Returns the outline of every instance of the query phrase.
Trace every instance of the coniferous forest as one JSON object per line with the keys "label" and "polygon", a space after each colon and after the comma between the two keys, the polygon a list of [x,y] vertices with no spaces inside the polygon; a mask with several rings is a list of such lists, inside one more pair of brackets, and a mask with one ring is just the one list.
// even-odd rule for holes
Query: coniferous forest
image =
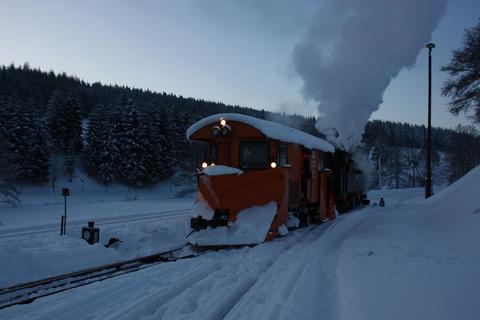
{"label": "coniferous forest", "polygon": [[[169,178],[178,170],[194,170],[200,160],[201,151],[185,139],[185,131],[194,121],[211,114],[225,112],[236,112],[285,123],[312,134],[320,135],[314,128],[315,119],[294,114],[288,115],[215,102],[120,86],[103,85],[99,83],[88,83],[64,73],[44,72],[26,65],[19,67],[13,65],[0,67],[0,138],[2,193],[9,192],[6,181],[12,184],[39,183],[55,183],[59,173],[72,179],[76,168],[81,168],[106,186],[115,182],[135,187],[149,186]],[[375,120],[367,124],[363,142],[374,165],[372,186],[404,187],[414,185],[416,179],[422,174],[424,157],[423,153],[425,130],[422,126]],[[439,182],[453,182],[480,162],[480,139],[474,127],[458,127],[457,130],[437,128],[433,130],[433,146],[437,160],[443,154],[450,171],[437,175],[446,175]],[[417,169],[417,177],[410,177],[408,173]]]}
{"label": "coniferous forest", "polygon": [[293,123],[300,129],[314,133],[315,119],[292,115],[272,114],[265,111],[220,103],[118,86],[108,86],[97,83],[89,84],[74,77],[32,69],[27,64],[21,67],[9,66],[0,67],[0,145],[3,162],[1,176],[3,180],[17,183],[54,183],[59,174],[72,178],[75,168],[81,168],[104,185],[119,182],[134,187],[148,186],[171,177],[177,169],[193,170],[199,161],[200,151],[185,139],[185,131],[194,121],[211,114],[225,112],[243,113],[262,118],[272,117],[276,120]]}

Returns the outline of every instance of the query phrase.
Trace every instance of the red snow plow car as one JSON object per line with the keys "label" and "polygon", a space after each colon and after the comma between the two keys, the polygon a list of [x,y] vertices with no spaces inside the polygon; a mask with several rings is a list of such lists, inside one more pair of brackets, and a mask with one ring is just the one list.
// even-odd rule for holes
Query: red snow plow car
{"label": "red snow plow car", "polygon": [[216,114],[200,120],[192,125],[187,132],[187,138],[192,141],[205,143],[204,160],[199,171],[199,189],[190,224],[191,232],[187,238],[190,243],[203,246],[220,245],[237,245],[254,244],[270,240],[287,233],[288,227],[318,223],[335,218],[335,205],[343,212],[362,202],[367,202],[359,184],[361,171],[355,169],[348,153],[337,150],[327,141],[281,124],[239,114]]}

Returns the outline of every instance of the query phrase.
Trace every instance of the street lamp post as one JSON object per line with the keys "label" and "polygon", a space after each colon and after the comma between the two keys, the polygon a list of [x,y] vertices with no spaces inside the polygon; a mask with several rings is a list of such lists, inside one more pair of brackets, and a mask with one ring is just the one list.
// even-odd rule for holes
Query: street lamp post
{"label": "street lamp post", "polygon": [[428,111],[427,134],[427,145],[426,166],[425,189],[425,198],[429,198],[432,194],[432,170],[431,166],[432,152],[431,127],[431,89],[432,67],[432,58],[431,53],[433,48],[435,48],[435,43],[429,43],[425,46],[428,48]]}

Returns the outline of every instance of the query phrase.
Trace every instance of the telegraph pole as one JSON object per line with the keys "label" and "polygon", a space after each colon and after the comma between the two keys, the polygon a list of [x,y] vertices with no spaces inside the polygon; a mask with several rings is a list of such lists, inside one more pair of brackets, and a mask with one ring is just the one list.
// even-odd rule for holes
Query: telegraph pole
{"label": "telegraph pole", "polygon": [[425,198],[429,198],[432,194],[432,169],[431,167],[432,153],[431,124],[431,89],[432,67],[432,58],[431,53],[433,48],[435,48],[435,43],[429,43],[425,46],[428,48],[428,111],[427,134],[427,145],[426,166],[425,189]]}

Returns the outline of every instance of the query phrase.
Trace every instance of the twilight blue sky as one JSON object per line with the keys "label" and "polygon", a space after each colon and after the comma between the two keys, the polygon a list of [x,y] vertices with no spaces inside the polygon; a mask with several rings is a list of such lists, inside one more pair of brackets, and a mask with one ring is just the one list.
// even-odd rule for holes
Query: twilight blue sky
{"label": "twilight blue sky", "polygon": [[[45,70],[64,71],[90,82],[114,83],[161,91],[276,111],[317,115],[317,108],[313,102],[305,101],[301,92],[302,80],[296,75],[292,61],[292,50],[304,36],[320,1],[310,0],[243,0],[114,1],[110,0],[56,1],[0,0],[0,64],[29,62],[31,66]],[[440,96],[440,86],[447,76],[437,69],[449,61],[451,50],[461,45],[464,28],[474,26],[480,16],[480,0],[450,0],[446,12],[431,37],[438,47],[434,49],[433,124],[452,128],[462,121],[466,123],[463,117],[454,117],[447,112],[446,99]],[[421,50],[414,67],[403,71],[392,81],[383,96],[384,102],[372,117],[421,124],[425,123],[426,115],[427,51]]]}

